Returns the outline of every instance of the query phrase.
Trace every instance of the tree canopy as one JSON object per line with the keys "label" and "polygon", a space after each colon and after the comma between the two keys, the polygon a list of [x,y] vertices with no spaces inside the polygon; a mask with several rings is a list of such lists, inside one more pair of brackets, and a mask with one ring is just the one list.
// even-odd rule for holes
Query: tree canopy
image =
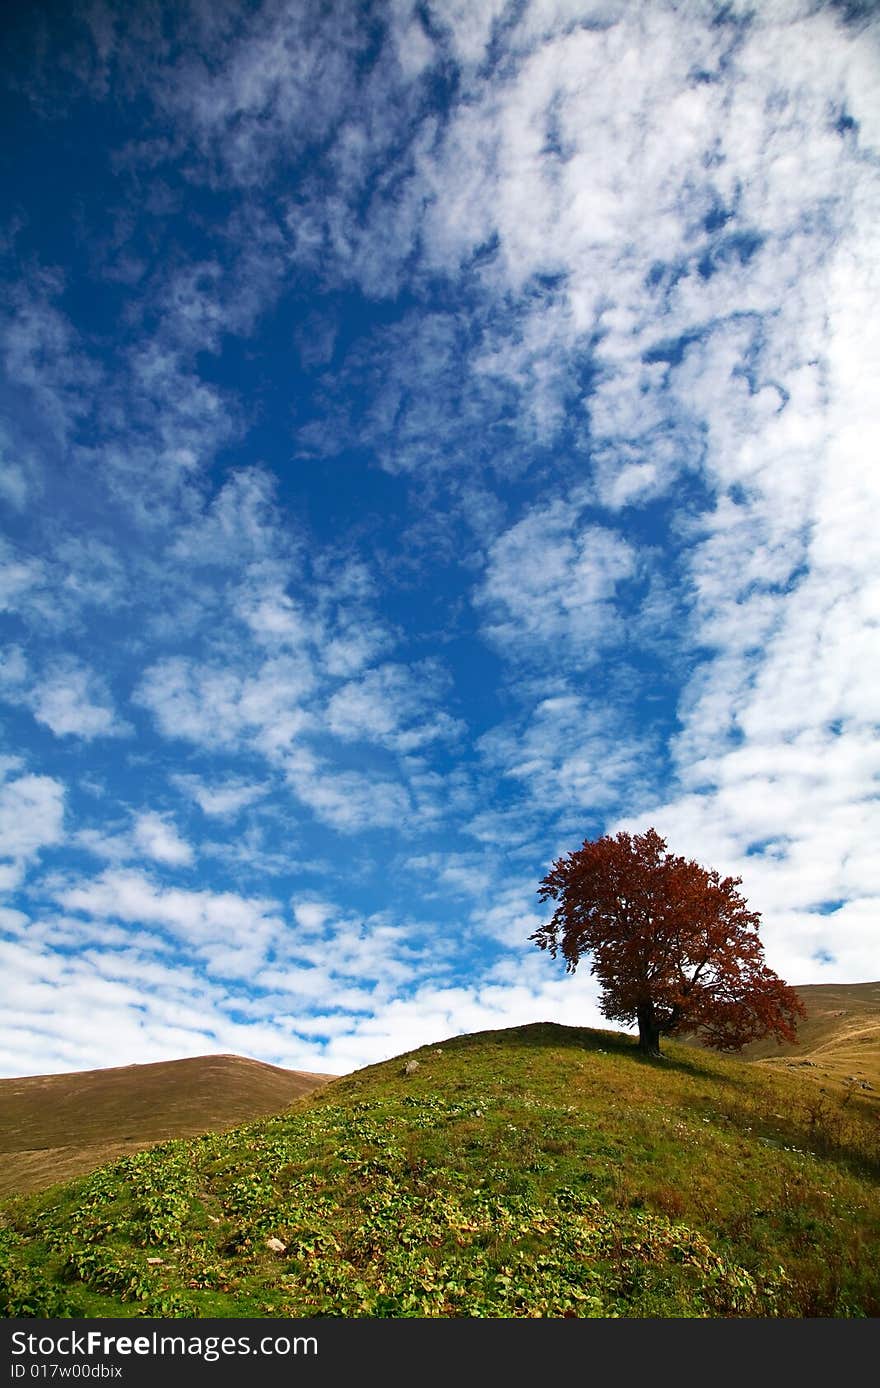
{"label": "tree canopy", "polygon": [[764,963],[764,948],[758,936],[760,917],[737,890],[742,881],[667,852],[666,841],[651,827],[644,834],[604,836],[556,861],[538,889],[540,899],[558,902],[552,919],[528,937],[554,957],[561,953],[571,974],[585,955],[592,956],[591,971],[602,985],[601,1010],[608,1019],[639,1026],[639,1046],[648,1055],[659,1056],[661,1036],[696,1031],[709,1046],[731,1052],[760,1037],[774,1035],[778,1041],[795,1039],[797,1018],[805,1014],[798,994]]}

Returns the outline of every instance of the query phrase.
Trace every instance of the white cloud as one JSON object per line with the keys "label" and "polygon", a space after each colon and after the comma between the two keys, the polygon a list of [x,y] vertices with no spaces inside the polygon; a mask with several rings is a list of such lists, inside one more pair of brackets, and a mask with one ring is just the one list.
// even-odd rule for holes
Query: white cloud
{"label": "white cloud", "polygon": [[[471,922],[477,931],[484,932],[510,949],[528,949],[528,937],[539,928],[546,918],[546,911],[537,902],[537,884],[530,881],[509,882],[502,888],[497,888],[493,894],[491,905],[482,907],[471,914]],[[519,960],[515,965],[508,959],[509,966],[517,975],[519,971]],[[503,955],[497,962],[499,967],[505,962]]]}
{"label": "white cloud", "polygon": [[[876,695],[880,663],[877,641],[877,473],[865,451],[878,426],[872,380],[880,363],[880,335],[870,313],[880,194],[862,154],[877,137],[876,88],[865,76],[869,44],[831,11],[797,7],[754,15],[736,32],[660,5],[625,15],[609,29],[563,32],[572,12],[559,8],[557,37],[490,82],[478,78],[424,174],[444,190],[427,213],[428,248],[435,264],[452,271],[494,235],[498,250],[482,271],[489,289],[516,294],[538,273],[563,277],[553,295],[523,297],[522,315],[555,325],[554,361],[563,381],[581,334],[596,332],[592,389],[583,402],[595,488],[584,495],[618,511],[673,494],[684,473],[699,476],[707,498],[695,494],[671,538],[693,617],[681,633],[697,668],[684,690],[674,751],[682,792],[657,801],[624,764],[620,780],[632,799],[652,806],[636,822],[671,826],[673,845],[760,875],[771,938],[787,907],[846,896],[854,907],[877,891],[866,844],[876,833]],[[556,634],[565,664],[592,642],[622,640],[607,591],[596,615],[589,586],[571,622],[558,598],[560,573],[574,594],[574,531],[560,533],[550,507],[547,544],[533,518],[493,542],[483,593],[496,603],[490,634],[510,648],[543,629]],[[579,758],[572,718],[554,738],[545,696],[523,742],[504,728],[483,741],[502,769],[534,786],[556,764],[550,796],[602,794],[602,741],[611,757],[621,744],[606,732]],[[831,954],[846,917],[835,914],[803,925]],[[744,856],[750,842],[783,834],[787,851],[767,861]],[[492,369],[523,387],[520,360],[494,353]],[[545,29],[531,8],[520,26],[534,36],[555,24],[544,6]],[[804,968],[802,952],[785,956],[785,967]],[[835,123],[842,111],[850,123],[851,139]],[[694,84],[697,68],[721,79]],[[828,976],[817,955],[810,976]]]}
{"label": "white cloud", "polygon": [[421,884],[421,896],[429,899],[435,895],[451,894],[455,896],[476,899],[484,897],[491,887],[493,880],[492,864],[485,856],[477,854],[445,851],[412,855],[405,860],[404,867],[407,871],[417,873],[425,879]]}
{"label": "white cloud", "polygon": [[[436,961],[425,954],[422,930],[409,923],[396,923],[383,913],[364,916],[354,915],[332,908],[320,917],[308,908],[315,903],[303,903],[297,915],[299,930],[288,935],[276,952],[279,974],[273,964],[261,970],[258,980],[266,988],[278,987],[288,963],[296,969],[304,965],[310,966],[324,983],[313,995],[324,1000],[333,999],[334,1005],[356,1008],[388,997],[427,968],[436,968]],[[346,1004],[338,999],[341,984],[353,987],[370,987],[370,1000],[359,994],[356,1003]],[[282,985],[297,992],[289,980]]]}
{"label": "white cloud", "polygon": [[57,779],[44,775],[24,774],[5,778],[15,767],[7,765],[0,788],[0,860],[0,885],[11,890],[19,885],[27,864],[37,857],[41,849],[62,842],[64,835],[64,786]]}
{"label": "white cloud", "polygon": [[0,539],[0,611],[19,615],[31,628],[41,632],[71,631],[81,625],[86,609],[113,610],[127,602],[125,562],[108,545],[99,539],[67,537],[46,545],[40,558],[29,555]]}
{"label": "white cloud", "polygon": [[[449,679],[436,659],[365,667],[392,638],[375,616],[376,585],[365,565],[352,561],[335,564],[333,550],[312,560],[313,577],[307,584],[293,577],[289,566],[275,560],[247,561],[239,578],[225,593],[226,612],[241,627],[206,643],[206,656],[165,656],[147,667],[133,694],[134,701],[149,710],[162,736],[188,741],[205,750],[256,753],[283,774],[284,783],[318,820],[346,833],[424,820],[434,814],[442,788],[415,754],[459,738],[464,726],[441,707]],[[229,813],[254,801],[263,792],[241,777],[232,777],[227,792],[215,794],[208,783],[184,774],[173,781],[208,813]],[[371,743],[380,751],[373,771],[363,765],[363,756],[348,751],[352,743]],[[399,759],[393,767],[387,752]]]}
{"label": "white cloud", "polygon": [[23,651],[19,646],[10,645],[0,655],[0,688],[3,692],[3,696],[15,702],[22,697],[22,689],[28,679],[29,673],[28,663]]}
{"label": "white cloud", "polygon": [[153,811],[132,812],[128,822],[105,821],[100,828],[81,828],[71,836],[71,843],[108,863],[119,864],[147,860],[173,867],[191,865],[194,859],[193,847],[181,837],[170,816]]}
{"label": "white cloud", "polygon": [[62,658],[51,665],[40,682],[35,685],[29,700],[35,719],[49,727],[56,737],[72,736],[90,740],[99,737],[124,737],[131,733],[131,727],[116,714],[102,679],[74,658]]}
{"label": "white cloud", "polygon": [[443,691],[445,681],[437,663],[426,662],[414,667],[386,664],[368,670],[360,679],[346,683],[335,692],[327,704],[326,719],[328,730],[343,741],[366,740],[406,754],[438,739],[449,740],[463,732],[463,725],[446,713],[432,708]]}
{"label": "white cloud", "polygon": [[205,747],[239,746],[252,742],[267,754],[288,746],[308,724],[310,718],[301,705],[315,680],[307,656],[281,656],[264,662],[255,676],[227,665],[201,663],[180,656],[161,660],[146,671],[134,698],[151,711],[164,736],[183,739]]}
{"label": "white cloud", "polygon": [[573,693],[564,684],[553,693],[539,700],[525,717],[503,723],[479,739],[478,746],[489,766],[522,787],[527,803],[546,832],[547,820],[556,815],[571,817],[571,810],[591,820],[598,814],[607,814],[612,807],[639,794],[652,777],[656,746],[648,728],[637,731],[629,727],[630,710],[622,717],[605,700]]}
{"label": "white cloud", "polygon": [[42,560],[24,557],[17,554],[5,540],[0,539],[0,612],[11,612],[23,610],[32,602],[35,590],[42,588],[46,580],[46,569]]}
{"label": "white cloud", "polygon": [[128,861],[138,856],[130,833],[122,832],[113,832],[112,826],[107,825],[100,829],[90,828],[79,829],[71,836],[72,842],[89,853],[107,862],[120,863]]}
{"label": "white cloud", "polygon": [[299,1039],[287,1021],[263,1018],[248,1022],[233,1020],[234,1001],[224,988],[190,969],[163,966],[137,949],[98,949],[79,954],[59,954],[35,945],[33,940],[0,941],[0,960],[7,975],[16,979],[15,998],[4,1014],[5,1030],[0,1053],[0,1069],[7,1074],[51,1073],[105,1066],[109,1054],[120,1065],[222,1052],[273,1056],[276,1062],[296,1068],[321,1069],[320,1051]]}
{"label": "white cloud", "polygon": [[[146,921],[197,948],[220,928],[225,939],[238,938],[271,917],[274,903],[160,889],[140,874],[107,873],[93,882],[59,891],[59,900],[88,919],[52,916],[48,922],[13,922],[12,939],[0,941],[0,967],[17,980],[14,1004],[6,1014],[0,1069],[8,1073],[38,1073],[103,1065],[109,1047],[118,1065],[226,1050],[293,1067],[339,1073],[462,1032],[550,1019],[573,1025],[605,1025],[596,1007],[595,983],[584,970],[571,980],[526,944],[523,935],[536,927],[540,918],[525,906],[522,890],[512,887],[487,917],[474,917],[473,925],[519,946],[464,986],[443,981],[435,952],[424,947],[436,931],[376,916],[358,919],[315,897],[296,902],[297,928],[272,934],[273,959],[255,957],[246,976],[217,969],[205,975],[195,962],[173,961],[157,935],[116,936],[108,919]],[[76,943],[78,952],[54,953],[53,943]],[[233,981],[245,977],[247,992]]]}
{"label": "white cloud", "polygon": [[314,641],[320,630],[314,621],[307,618],[300,605],[295,602],[286,591],[284,580],[269,574],[262,580],[255,574],[240,593],[237,604],[237,614],[249,629],[253,638],[260,644],[270,648],[300,649]]}
{"label": "white cloud", "polygon": [[335,909],[330,903],[314,900],[297,901],[293,905],[294,915],[297,922],[304,930],[309,932],[320,931],[328,917],[335,914]]}
{"label": "white cloud", "polygon": [[[11,938],[0,941],[0,967],[17,980],[13,1004],[5,1014],[0,1069],[15,1073],[84,1068],[105,1063],[108,1046],[118,1064],[224,1051],[257,1056],[295,1068],[328,1069],[319,1042],[307,1038],[351,1034],[374,1009],[387,1007],[399,989],[409,986],[427,969],[436,975],[436,960],[424,949],[426,929],[377,915],[361,918],[314,898],[296,902],[296,927],[284,925],[271,900],[162,888],[141,873],[111,871],[94,880],[57,887],[56,899],[72,913],[31,921],[14,912],[3,922]],[[317,1006],[321,1010],[317,1020],[308,1016]],[[362,1047],[365,1060],[373,1047]],[[210,954],[207,973],[202,962]]]}
{"label": "white cloud", "polygon": [[89,741],[97,737],[122,737],[130,735],[132,728],[118,716],[104,681],[100,676],[72,656],[57,657],[46,665],[39,676],[33,677],[21,647],[10,646],[0,660],[0,698],[10,703],[28,708],[37,721],[49,727],[56,737],[74,736]]}
{"label": "white cloud", "polygon": [[[827,301],[828,321],[822,373],[806,363],[791,380],[789,401],[763,428],[763,454],[750,428],[720,412],[718,456],[727,478],[742,476],[749,491],[736,505],[722,501],[709,519],[709,536],[694,549],[695,625],[699,640],[718,653],[694,675],[682,701],[683,728],[674,748],[682,792],[642,815],[699,844],[744,877],[756,908],[763,910],[773,963],[796,982],[871,976],[875,965],[863,931],[849,926],[862,920],[878,889],[871,845],[877,835],[876,689],[880,678],[880,646],[876,640],[880,551],[871,518],[880,503],[877,478],[864,449],[874,431],[873,408],[861,368],[880,364],[877,326],[857,308],[869,279],[867,268],[841,252],[832,257],[830,279],[838,289]],[[838,898],[849,905],[830,914],[803,914]],[[782,845],[757,857],[745,855],[761,840]],[[847,260],[846,279],[840,275],[839,258]]]}
{"label": "white cloud", "polygon": [[222,819],[234,818],[244,809],[260,800],[268,793],[269,787],[266,782],[258,783],[235,778],[209,783],[193,775],[177,774],[171,777],[172,782],[200,807],[205,815]]}
{"label": "white cloud", "polygon": [[32,269],[30,274],[7,286],[5,311],[0,319],[0,350],[9,387],[21,400],[34,432],[39,435],[47,434],[57,443],[65,443],[88,410],[90,397],[100,384],[101,372],[85,352],[79,335],[56,303],[64,289],[63,275],[57,270]]}
{"label": "white cloud", "polygon": [[194,566],[238,569],[247,563],[259,563],[293,549],[289,527],[284,524],[276,504],[276,480],[262,468],[250,467],[232,471],[215,495],[207,502],[198,518],[179,528],[171,548],[174,557]]}
{"label": "white cloud", "polygon": [[194,856],[191,845],[181,838],[176,828],[167,815],[161,815],[155,812],[145,812],[136,817],[133,832],[134,843],[143,855],[158,862],[174,866],[188,866],[193,862]]}
{"label": "white cloud", "polygon": [[66,910],[113,921],[157,926],[196,948],[207,971],[214,976],[249,977],[285,926],[275,902],[264,898],[244,898],[235,893],[191,890],[159,885],[144,873],[126,869],[109,869],[91,881],[57,886],[54,896]]}
{"label": "white cloud", "polygon": [[15,511],[23,511],[31,489],[24,467],[19,464],[0,457],[0,498]]}
{"label": "white cloud", "polygon": [[287,755],[284,765],[286,780],[297,796],[319,820],[346,834],[378,828],[401,827],[414,821],[414,809],[409,792],[403,784],[380,774],[371,774],[358,770],[336,770],[306,749]]}
{"label": "white cloud", "polygon": [[564,1025],[615,1029],[602,1017],[597,1005],[595,981],[583,970],[573,978],[549,978],[545,959],[542,979],[521,980],[520,960],[511,971],[500,970],[497,983],[488,977],[472,985],[445,986],[425,985],[408,998],[399,998],[375,1009],[372,1015],[353,1021],[346,1033],[332,1035],[324,1052],[325,1064],[335,1073],[346,1073],[360,1065],[374,1063],[422,1046],[474,1031],[500,1029],[541,1021],[555,1021]]}
{"label": "white cloud", "polygon": [[140,547],[146,542],[154,555],[168,533],[178,528],[182,517],[196,513],[200,502],[200,479],[219,447],[235,435],[239,428],[234,399],[200,374],[189,357],[164,338],[160,329],[156,335],[142,334],[118,359],[113,375],[101,397],[101,430],[76,446],[75,462],[84,492],[90,492],[98,478],[103,491],[93,503],[101,516],[109,494],[127,529],[133,527]]}
{"label": "white cloud", "polygon": [[600,526],[582,522],[577,507],[554,501],[550,506],[537,508],[494,541],[490,548],[485,578],[477,600],[490,611],[487,633],[496,644],[543,660],[545,649],[561,646],[566,667],[595,661],[601,645],[621,635],[621,619],[616,607],[619,588],[638,573],[638,558],[632,546],[621,535]]}
{"label": "white cloud", "polygon": [[132,602],[133,595],[130,589],[125,556],[106,542],[94,536],[82,537],[67,537],[59,542],[52,553],[53,571],[51,586],[51,602],[70,618],[74,618],[86,607],[98,608],[103,612],[118,609]]}
{"label": "white cloud", "polygon": [[477,66],[483,59],[496,21],[503,15],[507,5],[507,0],[489,0],[478,6],[473,6],[466,0],[439,0],[439,3],[431,3],[427,7],[433,22],[439,26],[456,59],[467,66]]}

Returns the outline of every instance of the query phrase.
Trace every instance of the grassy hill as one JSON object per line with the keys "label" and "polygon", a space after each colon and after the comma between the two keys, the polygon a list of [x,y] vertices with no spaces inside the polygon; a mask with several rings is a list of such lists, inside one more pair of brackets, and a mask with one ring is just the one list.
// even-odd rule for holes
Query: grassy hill
{"label": "grassy hill", "polygon": [[797,991],[807,1007],[807,1018],[799,1025],[797,1041],[792,1045],[779,1048],[772,1042],[755,1042],[742,1053],[748,1058],[765,1059],[784,1066],[798,1061],[810,1077],[839,1090],[854,1087],[880,1104],[880,982],[862,984],[801,986]]}
{"label": "grassy hill", "polygon": [[731,1317],[880,1315],[880,1124],[868,1103],[825,1095],[799,1071],[777,1071],[670,1043],[666,1062],[646,1061],[628,1037],[549,1023],[455,1038],[336,1080],[277,1115],[222,1134],[172,1141],[122,1160],[75,1182],[5,1204],[0,1223],[0,1285],[7,1315],[118,1316],[518,1316]]}
{"label": "grassy hill", "polygon": [[0,1080],[0,1196],[33,1191],[92,1170],[110,1160],[167,1139],[224,1129],[279,1110],[326,1081],[330,1076],[291,1071],[230,1055],[219,1055],[74,1073]]}
{"label": "grassy hill", "polygon": [[[780,1046],[772,1039],[755,1042],[743,1049],[742,1058],[756,1060],[776,1069],[797,1069],[828,1092],[839,1096],[851,1091],[861,1099],[880,1107],[880,981],[856,984],[830,984],[801,986],[795,989],[807,1008],[807,1017],[799,1023],[796,1042]],[[687,1044],[694,1044],[694,1038],[687,1038]]]}

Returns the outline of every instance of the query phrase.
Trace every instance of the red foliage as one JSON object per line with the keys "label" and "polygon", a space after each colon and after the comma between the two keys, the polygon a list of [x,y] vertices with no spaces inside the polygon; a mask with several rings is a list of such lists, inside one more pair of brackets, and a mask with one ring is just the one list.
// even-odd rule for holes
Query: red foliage
{"label": "red foliage", "polygon": [[612,1021],[638,1022],[641,1049],[658,1055],[660,1035],[699,1030],[704,1041],[720,1050],[738,1050],[750,1041],[772,1034],[779,1040],[793,1040],[804,1007],[794,990],[763,963],[763,947],[757,935],[760,919],[737,890],[742,878],[721,878],[718,872],[666,852],[666,843],[653,828],[640,835],[619,834],[584,842],[582,849],[556,861],[538,890],[542,901],[552,898],[558,903],[552,920],[529,937],[554,957],[560,951],[572,973],[583,955],[593,955],[592,971],[602,985],[601,1011]]}

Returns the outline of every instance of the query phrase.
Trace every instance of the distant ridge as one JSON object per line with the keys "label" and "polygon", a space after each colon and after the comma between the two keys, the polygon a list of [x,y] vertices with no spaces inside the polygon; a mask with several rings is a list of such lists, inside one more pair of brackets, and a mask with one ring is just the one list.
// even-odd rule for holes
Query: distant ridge
{"label": "distant ridge", "polygon": [[[754,1042],[741,1052],[741,1059],[756,1061],[776,1069],[797,1068],[807,1077],[837,1094],[853,1088],[864,1098],[880,1105],[880,981],[862,983],[805,985],[795,988],[807,1010],[807,1017],[799,1023],[796,1042],[779,1046],[772,1040]],[[688,1037],[685,1044],[697,1044],[696,1038]]]}
{"label": "distant ridge", "polygon": [[171,1138],[223,1130],[278,1111],[335,1077],[327,1074],[288,1070],[239,1056],[224,1054],[71,1073],[0,1079],[0,1196],[33,1191],[87,1172],[115,1158]]}

